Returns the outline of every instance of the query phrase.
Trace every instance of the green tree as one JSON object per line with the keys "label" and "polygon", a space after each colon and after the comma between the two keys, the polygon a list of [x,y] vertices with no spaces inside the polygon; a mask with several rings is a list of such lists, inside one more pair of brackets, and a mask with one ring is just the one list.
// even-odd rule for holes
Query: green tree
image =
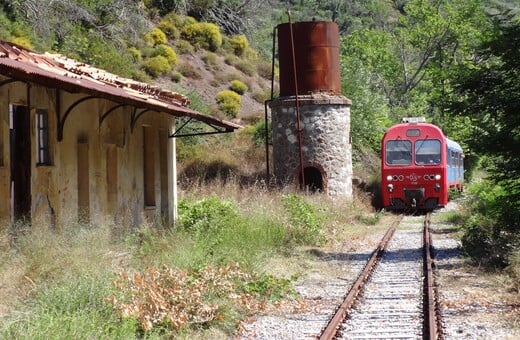
{"label": "green tree", "polygon": [[373,86],[374,83],[372,74],[364,68],[361,60],[355,55],[349,53],[343,52],[346,45],[342,44],[341,62],[343,83],[342,84],[342,93],[352,100],[351,113],[351,130],[353,145],[355,149],[359,150],[365,147],[378,152],[380,145],[380,141],[385,130],[390,124],[388,117],[389,110],[385,96]]}
{"label": "green tree", "polygon": [[471,64],[460,69],[458,77],[454,81],[454,95],[452,99],[452,108],[456,114],[470,118],[473,136],[468,142],[474,150],[485,156],[487,161],[486,169],[489,174],[490,183],[495,189],[480,192],[481,199],[490,203],[479,206],[475,213],[484,215],[489,214],[494,218],[474,220],[466,238],[473,246],[478,241],[478,247],[495,247],[503,250],[500,259],[507,264],[507,255],[519,241],[518,233],[520,229],[520,157],[518,151],[520,147],[520,84],[520,27],[520,18],[510,15],[493,17],[494,25],[491,38],[482,44]]}
{"label": "green tree", "polygon": [[393,8],[398,18],[394,22],[390,21],[383,27],[367,28],[352,32],[345,41],[345,51],[348,55],[358,57],[361,63],[360,67],[371,76],[373,84],[371,87],[385,96],[391,111],[392,120],[397,121],[404,115],[431,115],[437,103],[432,103],[433,99],[439,97],[436,88],[443,88],[448,67],[456,63],[467,51],[460,46],[466,46],[465,39],[475,36],[481,24],[480,18],[483,12],[479,6],[480,0],[467,1],[429,0],[410,0],[402,7]]}

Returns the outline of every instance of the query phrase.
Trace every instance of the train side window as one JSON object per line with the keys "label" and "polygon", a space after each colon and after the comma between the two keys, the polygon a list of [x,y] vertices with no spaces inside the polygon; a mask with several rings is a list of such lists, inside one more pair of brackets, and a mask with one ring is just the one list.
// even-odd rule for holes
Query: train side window
{"label": "train side window", "polygon": [[391,140],[386,142],[385,160],[386,164],[391,165],[410,165],[412,158],[411,150],[412,146],[411,142],[406,140]]}
{"label": "train side window", "polygon": [[440,164],[441,156],[441,143],[439,140],[427,139],[422,140],[417,140],[415,143],[415,163],[418,165],[436,165]]}

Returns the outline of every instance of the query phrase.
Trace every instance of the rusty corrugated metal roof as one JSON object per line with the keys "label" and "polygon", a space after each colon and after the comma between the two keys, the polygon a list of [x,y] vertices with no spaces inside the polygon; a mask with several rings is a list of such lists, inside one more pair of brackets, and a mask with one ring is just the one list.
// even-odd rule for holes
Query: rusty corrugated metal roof
{"label": "rusty corrugated metal roof", "polygon": [[58,54],[47,53],[41,54],[9,42],[0,41],[0,74],[11,78],[40,84],[49,87],[62,89],[74,93],[86,93],[119,103],[129,104],[141,108],[145,108],[179,117],[188,117],[232,131],[242,126],[233,123],[208,116],[188,108],[189,102],[188,98],[178,93],[162,89],[152,85],[121,77],[103,70]]}

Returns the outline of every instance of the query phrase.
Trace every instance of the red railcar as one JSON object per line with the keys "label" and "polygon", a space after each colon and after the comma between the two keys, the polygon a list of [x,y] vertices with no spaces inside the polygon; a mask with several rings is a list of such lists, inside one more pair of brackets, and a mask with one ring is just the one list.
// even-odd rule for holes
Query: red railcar
{"label": "red railcar", "polygon": [[405,210],[409,209],[430,210],[445,206],[448,201],[448,192],[451,187],[462,191],[463,185],[463,153],[459,144],[447,138],[439,127],[424,122],[424,118],[405,118],[401,124],[394,125],[387,130],[382,140],[382,176],[381,180],[382,202],[385,209],[394,210]]}

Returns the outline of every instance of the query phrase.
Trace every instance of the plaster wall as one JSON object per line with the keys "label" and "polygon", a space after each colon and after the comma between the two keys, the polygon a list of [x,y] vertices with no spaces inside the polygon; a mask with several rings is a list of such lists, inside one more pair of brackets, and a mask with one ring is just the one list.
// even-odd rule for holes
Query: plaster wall
{"label": "plaster wall", "polygon": [[[164,113],[146,112],[132,123],[133,107],[123,106],[113,111],[100,122],[100,117],[117,104],[100,98],[89,99],[79,102],[86,94],[74,94],[31,84],[29,96],[26,83],[13,82],[0,86],[0,220],[4,226],[11,222],[10,171],[9,104],[30,106],[30,127],[31,153],[31,221],[33,226],[47,226],[59,228],[65,225],[78,223],[78,173],[84,173],[88,178],[88,200],[89,222],[98,225],[104,223],[123,225],[129,227],[145,222],[153,222],[162,215],[172,216],[173,199],[171,173],[168,168],[173,162],[172,144],[167,135],[174,123],[174,118]],[[152,150],[161,150],[153,152],[155,206],[144,207],[143,196],[144,185],[143,174],[143,125],[150,126],[153,132]],[[36,123],[35,116],[37,108],[47,110],[49,122],[50,165],[37,165]],[[70,106],[74,106],[64,121],[62,141],[58,140],[59,119],[56,112],[59,107],[62,121],[64,113]],[[87,169],[78,169],[78,150],[86,151]],[[118,183],[108,183],[108,166],[117,167],[109,176]],[[117,159],[107,160],[109,156]],[[167,159],[160,160],[161,155]],[[78,149],[78,144],[84,145]]]}

